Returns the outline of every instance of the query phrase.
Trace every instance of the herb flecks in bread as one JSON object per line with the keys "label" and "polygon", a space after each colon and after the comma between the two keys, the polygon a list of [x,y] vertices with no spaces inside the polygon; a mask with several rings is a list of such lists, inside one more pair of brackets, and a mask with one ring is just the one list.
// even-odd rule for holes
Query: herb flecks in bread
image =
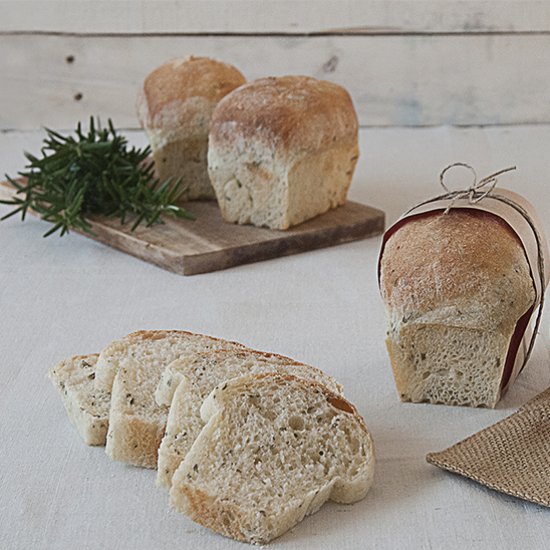
{"label": "herb flecks in bread", "polygon": [[[327,499],[349,504],[364,497],[372,482],[374,467],[373,443],[364,422],[352,404],[344,399],[340,384],[317,369],[283,356],[251,350],[235,343],[182,331],[140,331],[112,343],[99,355],[75,356],[57,365],[49,374],[61,394],[70,418],[87,444],[103,444],[109,423],[106,451],[112,458],[145,467],[156,467],[157,450],[166,420],[167,406],[154,402],[154,390],[161,388],[161,373],[165,370],[171,373],[164,381],[163,399],[172,400],[168,430],[164,439],[166,455],[160,452],[159,465],[167,465],[170,472],[162,482],[169,487],[172,505],[198,522],[222,534],[247,542],[266,542],[282,534],[308,515],[318,510]],[[176,387],[175,394],[170,393],[172,384]]]}
{"label": "herb flecks in bread", "polygon": [[95,376],[95,370],[98,354],[92,354],[84,356],[74,356],[63,361],[49,371],[48,375],[58,390],[60,394],[68,416],[71,422],[87,445],[104,445],[107,432],[110,402],[110,392],[96,390],[94,382]]}
{"label": "herb flecks in bread", "polygon": [[398,392],[403,401],[494,407],[499,399],[508,349],[517,322],[535,302],[535,292],[524,250],[517,236],[504,221],[491,213],[454,209],[447,214],[435,212],[406,221],[387,241],[381,261],[381,290],[386,307],[388,328],[387,343]]}
{"label": "herb flecks in bread", "polygon": [[217,349],[242,348],[241,344],[183,331],[141,331],[114,342],[102,351],[98,360],[96,372],[96,386],[109,390],[112,386],[106,452],[113,459],[148,468],[156,468],[158,448],[164,434],[169,407],[158,405],[154,398],[155,391],[166,366],[173,361],[193,352]]}
{"label": "herb flecks in bread", "polygon": [[[332,391],[339,394],[343,393],[342,387],[332,378],[316,368],[294,361],[287,357],[255,351],[234,349],[236,350],[220,350],[196,353],[170,364],[165,370],[157,391],[157,402],[170,403],[166,431],[159,449],[157,484],[169,488],[174,473],[194,442],[204,425],[200,415],[200,408],[205,398],[220,383],[240,376],[267,372],[289,374],[322,383]],[[175,382],[167,385],[168,380]]]}
{"label": "herb flecks in bread", "polygon": [[234,379],[220,385],[211,393],[202,406],[201,414],[206,424],[174,476],[170,495],[171,505],[199,523],[229,537],[248,542],[265,543],[283,534],[309,514],[315,513],[327,499],[343,503],[351,503],[362,499],[370,488],[374,470],[374,452],[371,438],[363,420],[352,405],[322,385],[289,375],[261,374]]}

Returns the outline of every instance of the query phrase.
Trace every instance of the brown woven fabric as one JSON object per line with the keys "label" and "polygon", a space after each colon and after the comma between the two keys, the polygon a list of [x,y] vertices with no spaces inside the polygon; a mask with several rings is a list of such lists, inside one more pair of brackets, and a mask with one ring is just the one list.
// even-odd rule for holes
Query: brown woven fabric
{"label": "brown woven fabric", "polygon": [[505,419],[440,452],[428,454],[426,458],[428,462],[446,470],[465,476],[495,490],[545,506],[550,507],[550,388]]}

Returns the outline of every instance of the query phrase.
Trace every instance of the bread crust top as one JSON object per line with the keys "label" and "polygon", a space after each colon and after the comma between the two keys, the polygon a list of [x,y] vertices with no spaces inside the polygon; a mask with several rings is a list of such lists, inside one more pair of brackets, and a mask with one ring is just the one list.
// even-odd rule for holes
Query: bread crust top
{"label": "bread crust top", "polygon": [[203,110],[205,104],[214,106],[229,92],[245,83],[246,79],[239,70],[231,65],[205,57],[188,56],[184,58],[177,58],[167,62],[152,71],[145,79],[142,91],[138,99],[138,114],[141,124],[146,128],[162,129],[173,124],[181,124],[178,115],[188,117],[193,116],[197,110]]}
{"label": "bread crust top", "polygon": [[202,338],[207,339],[212,341],[225,342],[233,346],[245,348],[243,344],[219,338],[204,334],[196,333],[183,330],[170,329],[166,330],[139,330],[129,334],[120,340],[112,342],[112,344],[118,344],[119,342],[130,343],[137,341],[155,340],[159,340],[170,337],[178,337],[185,336]]}
{"label": "bread crust top", "polygon": [[[304,379],[311,380],[307,373],[315,373],[320,377],[324,378],[323,385],[327,387],[331,392],[344,395],[344,389],[341,384],[318,368],[295,360],[289,357],[271,352],[260,351],[243,347],[242,349],[217,349],[201,352],[197,352],[191,357],[187,358],[186,365],[191,366],[198,360],[211,359],[223,361],[223,356],[228,356],[232,358],[238,358],[243,361],[250,360],[254,363],[254,358],[266,360],[275,359],[282,360],[290,366],[298,366],[304,368]],[[331,382],[333,387],[328,387]],[[299,374],[295,376],[302,378]],[[291,373],[287,376],[294,376]],[[238,375],[242,377],[248,375]],[[277,372],[274,369],[273,373]],[[238,343],[231,343],[238,345]]]}
{"label": "bread crust top", "polygon": [[284,76],[263,78],[248,83],[233,91],[220,101],[213,114],[209,139],[213,146],[233,147],[236,140],[258,140],[267,146],[275,149],[321,151],[337,145],[356,144],[358,139],[358,121],[351,97],[343,87],[333,83],[304,76]]}
{"label": "bread crust top", "polygon": [[[392,310],[407,317],[421,316],[450,305],[457,311],[446,311],[449,317],[456,316],[477,325],[489,324],[495,328],[502,323],[515,323],[535,301],[535,290],[525,252],[519,238],[506,222],[494,214],[477,210],[453,209],[446,214],[439,212],[430,212],[408,220],[386,242],[380,265],[380,284],[385,303]],[[480,315],[483,310],[491,315]]]}

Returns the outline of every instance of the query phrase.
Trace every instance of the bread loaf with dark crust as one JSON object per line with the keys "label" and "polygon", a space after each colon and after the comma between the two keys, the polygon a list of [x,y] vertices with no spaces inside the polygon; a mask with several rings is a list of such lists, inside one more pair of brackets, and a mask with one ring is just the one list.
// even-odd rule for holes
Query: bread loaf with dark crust
{"label": "bread loaf with dark crust", "polygon": [[181,177],[184,185],[188,186],[183,198],[189,200],[205,198],[214,198],[214,193],[209,181],[207,170],[207,162],[208,134],[212,112],[219,101],[227,94],[245,82],[244,76],[233,66],[208,58],[191,56],[170,61],[153,70],[145,80],[138,98],[138,116],[148,135],[153,152],[157,174],[162,181],[170,177],[177,179]]}
{"label": "bread loaf with dark crust", "polygon": [[224,219],[230,222],[268,227],[274,229],[286,229],[344,203],[358,157],[358,122],[351,98],[345,89],[333,83],[303,76],[288,76],[264,78],[251,82],[228,94],[214,110],[209,138],[208,169]]}
{"label": "bread loaf with dark crust", "polygon": [[409,219],[390,236],[385,245],[380,264],[380,283],[387,314],[387,344],[398,392],[403,401],[494,407],[499,400],[507,355],[517,322],[534,305],[536,294],[525,252],[520,240],[507,223],[495,215],[477,210],[453,209],[444,215],[441,211],[426,213]]}

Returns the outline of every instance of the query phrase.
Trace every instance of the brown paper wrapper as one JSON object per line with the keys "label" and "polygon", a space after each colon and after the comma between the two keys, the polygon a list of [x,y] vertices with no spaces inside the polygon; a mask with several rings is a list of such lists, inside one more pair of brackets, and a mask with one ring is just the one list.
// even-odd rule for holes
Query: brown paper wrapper
{"label": "brown paper wrapper", "polygon": [[[532,205],[523,197],[509,190],[498,188],[491,194],[476,203],[472,203],[467,197],[442,199],[415,207],[405,214],[385,232],[379,257],[379,276],[380,274],[380,264],[386,242],[396,231],[410,220],[430,212],[444,212],[448,207],[455,208],[465,208],[471,210],[479,210],[493,214],[502,219],[517,235],[522,243],[529,266],[534,287],[536,291],[536,299],[534,304],[523,317],[519,319],[509,347],[501,385],[503,394],[512,383],[525,365],[530,342],[533,336],[533,328],[542,296],[550,279],[550,270],[548,246],[542,224]],[[498,199],[498,195],[510,200],[525,210],[535,226],[541,240],[541,248],[539,252],[536,236],[527,219],[513,207]],[[544,285],[539,272],[539,253],[544,258]]]}
{"label": "brown paper wrapper", "polygon": [[427,454],[426,460],[432,464],[446,470],[466,477],[494,490],[538,504],[550,507],[550,389],[547,389],[507,418],[440,452]]}

